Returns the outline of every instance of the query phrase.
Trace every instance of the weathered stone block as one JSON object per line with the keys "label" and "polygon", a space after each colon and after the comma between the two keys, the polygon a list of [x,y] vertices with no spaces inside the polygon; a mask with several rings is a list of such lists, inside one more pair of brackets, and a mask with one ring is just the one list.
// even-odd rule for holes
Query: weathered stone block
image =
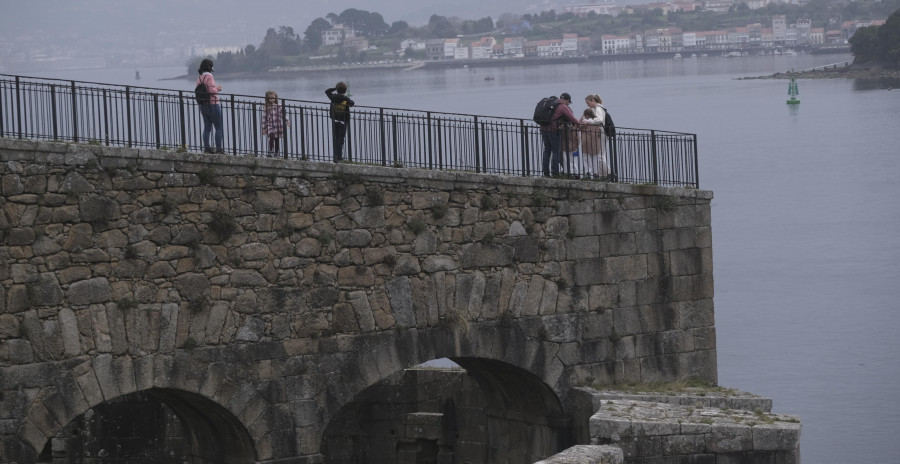
{"label": "weathered stone block", "polygon": [[425,258],[422,264],[422,270],[429,273],[432,273],[444,271],[452,271],[457,269],[457,264],[452,257],[446,256],[430,256],[432,257]]}
{"label": "weathered stone block", "polygon": [[111,297],[111,288],[108,279],[103,277],[98,277],[72,283],[66,293],[66,297],[70,304],[77,305],[85,305],[110,301]]}
{"label": "weathered stone block", "polygon": [[366,247],[372,242],[372,236],[371,232],[365,229],[356,229],[349,231],[339,231],[336,236],[339,244],[344,247]]}
{"label": "weathered stone block", "polygon": [[511,264],[515,252],[514,248],[507,246],[493,244],[489,245],[484,245],[480,243],[470,243],[462,246],[460,252],[461,257],[460,260],[462,268],[501,267]]}
{"label": "weathered stone block", "polygon": [[103,221],[111,221],[121,218],[120,205],[113,199],[92,194],[84,194],[79,199],[79,207],[81,220],[88,223]]}
{"label": "weathered stone block", "polygon": [[413,327],[416,325],[415,314],[413,310],[411,289],[408,277],[399,277],[386,283],[386,287],[388,298],[390,302],[391,310],[396,323],[400,327]]}
{"label": "weathered stone block", "polygon": [[369,287],[374,285],[375,277],[371,267],[361,266],[350,266],[346,267],[338,268],[338,273],[337,280],[339,285],[350,287]]}

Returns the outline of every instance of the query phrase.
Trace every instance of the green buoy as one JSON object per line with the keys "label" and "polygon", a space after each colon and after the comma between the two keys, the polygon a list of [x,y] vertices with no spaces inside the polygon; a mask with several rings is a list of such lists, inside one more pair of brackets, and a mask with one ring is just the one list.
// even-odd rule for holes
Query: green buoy
{"label": "green buoy", "polygon": [[795,97],[799,94],[797,82],[792,76],[788,89],[788,95],[791,97],[787,100],[787,104],[799,104],[800,100]]}

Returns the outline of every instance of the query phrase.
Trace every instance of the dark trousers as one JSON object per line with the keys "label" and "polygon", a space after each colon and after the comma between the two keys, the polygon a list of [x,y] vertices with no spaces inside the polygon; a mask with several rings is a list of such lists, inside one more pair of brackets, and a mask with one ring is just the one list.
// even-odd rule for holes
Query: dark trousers
{"label": "dark trousers", "polygon": [[347,130],[347,124],[342,121],[332,120],[333,138],[333,158],[334,162],[340,162],[343,158],[342,154],[343,152],[343,147]]}
{"label": "dark trousers", "polygon": [[559,174],[561,159],[561,140],[559,131],[552,131],[541,129],[540,132],[542,139],[543,150],[542,157],[542,172],[544,176],[555,176]]}
{"label": "dark trousers", "polygon": [[279,140],[280,140],[277,136],[269,135],[268,138],[268,155],[270,156],[277,157],[279,154]]}
{"label": "dark trousers", "polygon": [[222,110],[220,104],[209,104],[207,105],[199,105],[200,111],[204,124],[202,135],[204,149],[208,151],[211,149],[210,142],[210,135],[214,126],[215,130],[214,141],[216,151],[222,151],[224,143],[223,118]]}

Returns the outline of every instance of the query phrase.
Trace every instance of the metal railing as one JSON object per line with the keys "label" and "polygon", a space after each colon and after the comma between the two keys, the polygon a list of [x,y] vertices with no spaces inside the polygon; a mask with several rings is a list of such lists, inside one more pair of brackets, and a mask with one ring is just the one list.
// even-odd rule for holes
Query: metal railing
{"label": "metal railing", "polygon": [[[94,143],[113,146],[201,151],[203,122],[192,92],[28,77],[0,74],[0,137]],[[542,145],[539,127],[531,120],[399,109],[357,106],[353,108],[343,159],[356,163],[527,176],[541,176]],[[607,140],[607,155],[613,180],[619,182],[698,187],[697,139],[695,134],[617,127],[616,136]],[[285,126],[278,156],[287,159],[332,160],[332,131],[328,103],[281,99],[282,113],[292,124]],[[267,152],[266,136],[260,132],[260,119],[265,107],[263,97],[220,94],[224,123],[226,154],[238,156],[262,156]],[[571,177],[580,174],[578,167],[564,155],[563,171]]]}

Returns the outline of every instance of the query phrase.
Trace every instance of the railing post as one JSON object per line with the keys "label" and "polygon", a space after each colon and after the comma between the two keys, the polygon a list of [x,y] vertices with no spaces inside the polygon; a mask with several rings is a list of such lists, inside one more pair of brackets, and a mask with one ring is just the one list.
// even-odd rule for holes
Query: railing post
{"label": "railing post", "polygon": [[[237,156],[237,132],[236,121],[235,94],[230,95],[231,113],[231,124],[232,148],[233,155]],[[224,118],[224,112],[222,117]],[[224,119],[223,123],[224,126]]]}
{"label": "railing post", "polygon": [[[253,152],[254,156],[259,156],[259,145],[258,143],[259,139],[258,134],[255,129],[262,126],[258,126],[257,117],[257,104],[255,103],[251,103],[252,113],[252,121],[251,132],[253,135]],[[282,119],[283,129],[287,129],[284,125],[284,116],[282,113]],[[264,103],[264,110],[266,113],[266,117],[268,116],[266,106],[265,108],[266,103]],[[268,142],[266,139],[266,150],[268,150],[268,146]],[[268,151],[267,151],[266,155],[268,156]],[[265,138],[268,139],[267,135]]]}
{"label": "railing post", "polygon": [[133,146],[132,132],[131,125],[131,110],[130,87],[125,85],[126,114],[126,138],[128,148]]}
{"label": "railing post", "polygon": [[607,161],[609,165],[610,171],[609,173],[611,181],[616,182],[618,181],[618,172],[619,172],[617,148],[617,134],[612,137],[607,137]]}
{"label": "railing post", "polygon": [[305,156],[308,158],[308,154],[306,148],[306,136],[304,128],[305,128],[305,114],[303,106],[299,106],[298,109],[298,117],[297,117],[300,130],[300,144],[299,149],[301,158]]}
{"label": "railing post", "polygon": [[108,147],[110,144],[110,138],[109,134],[110,132],[109,128],[108,101],[107,97],[108,93],[107,89],[103,89],[102,96],[103,94],[103,111],[104,125],[105,143]]}
{"label": "railing post", "polygon": [[485,123],[483,121],[481,124],[481,160],[482,172],[488,172],[489,166],[487,160],[487,138],[485,133],[486,127]]}
{"label": "railing post", "polygon": [[16,76],[15,80],[16,100],[16,115],[17,119],[16,123],[17,133],[17,138],[21,139],[23,135],[22,126],[21,94],[20,83],[20,77]]}
{"label": "railing post", "polygon": [[[288,157],[288,151],[287,149],[289,141],[289,133],[287,121],[287,108],[283,99],[281,102],[281,111],[283,139],[281,146],[282,158],[285,159]],[[254,111],[254,129],[256,126],[256,111]],[[256,141],[253,142],[256,144]],[[254,131],[255,134],[255,128]]]}
{"label": "railing post", "polygon": [[77,103],[76,86],[75,81],[71,81],[71,91],[72,105],[73,127],[73,142],[78,142],[78,128],[77,107]]}
{"label": "railing post", "polygon": [[379,122],[380,140],[381,156],[382,166],[387,166],[387,146],[385,125],[384,116],[384,108],[379,108]]}
{"label": "railing post", "polygon": [[180,148],[187,150],[186,127],[186,119],[185,104],[184,100],[183,91],[179,90],[178,93],[179,104],[180,124],[180,131],[181,141]]}
{"label": "railing post", "polygon": [[428,163],[428,169],[434,169],[433,156],[433,151],[432,128],[432,113],[429,111],[426,118],[427,135],[426,139],[427,147],[426,147]]}
{"label": "railing post", "polygon": [[474,155],[475,163],[475,172],[481,172],[481,154],[479,148],[479,139],[478,116],[473,116],[473,123],[474,143],[475,157]]}
{"label": "railing post", "polygon": [[4,108],[3,103],[3,98],[4,94],[3,90],[5,89],[5,81],[0,87],[0,137],[5,137],[5,123],[4,112],[1,110]]}
{"label": "railing post", "polygon": [[658,160],[657,139],[655,130],[650,130],[651,138],[651,165],[652,173],[651,181],[654,185],[659,183]]}
{"label": "railing post", "polygon": [[698,156],[697,137],[694,133],[691,138],[692,142],[692,153],[694,173],[694,180],[692,184],[694,188],[699,188],[699,175]]}
{"label": "railing post", "polygon": [[528,134],[524,119],[519,119],[519,127],[521,143],[522,148],[521,152],[522,162],[521,160],[522,172],[522,176],[528,176],[530,173],[530,151],[530,147]]}
{"label": "railing post", "polygon": [[397,131],[397,126],[396,115],[392,113],[391,117],[392,139],[392,165],[395,166],[399,160],[397,158],[398,154],[398,150],[397,146],[398,142],[397,140],[398,136]]}
{"label": "railing post", "polygon": [[55,83],[50,85],[51,101],[51,108],[52,126],[53,132],[52,136],[54,140],[58,139],[58,126],[57,115],[56,92],[56,87]]}
{"label": "railing post", "polygon": [[436,122],[436,134],[437,142],[436,140],[437,154],[437,165],[439,170],[444,169],[444,154],[443,150],[444,146],[443,141],[443,133],[441,124],[442,120],[438,119]]}
{"label": "railing post", "polygon": [[161,144],[161,133],[160,120],[159,107],[158,94],[154,92],[153,96],[154,108],[154,116],[156,144],[156,148],[160,150]]}
{"label": "railing post", "polygon": [[355,118],[348,120],[346,124],[345,143],[346,150],[347,156],[347,161],[354,161],[353,150],[352,151],[353,145],[353,138],[352,133],[354,132],[352,128]]}

